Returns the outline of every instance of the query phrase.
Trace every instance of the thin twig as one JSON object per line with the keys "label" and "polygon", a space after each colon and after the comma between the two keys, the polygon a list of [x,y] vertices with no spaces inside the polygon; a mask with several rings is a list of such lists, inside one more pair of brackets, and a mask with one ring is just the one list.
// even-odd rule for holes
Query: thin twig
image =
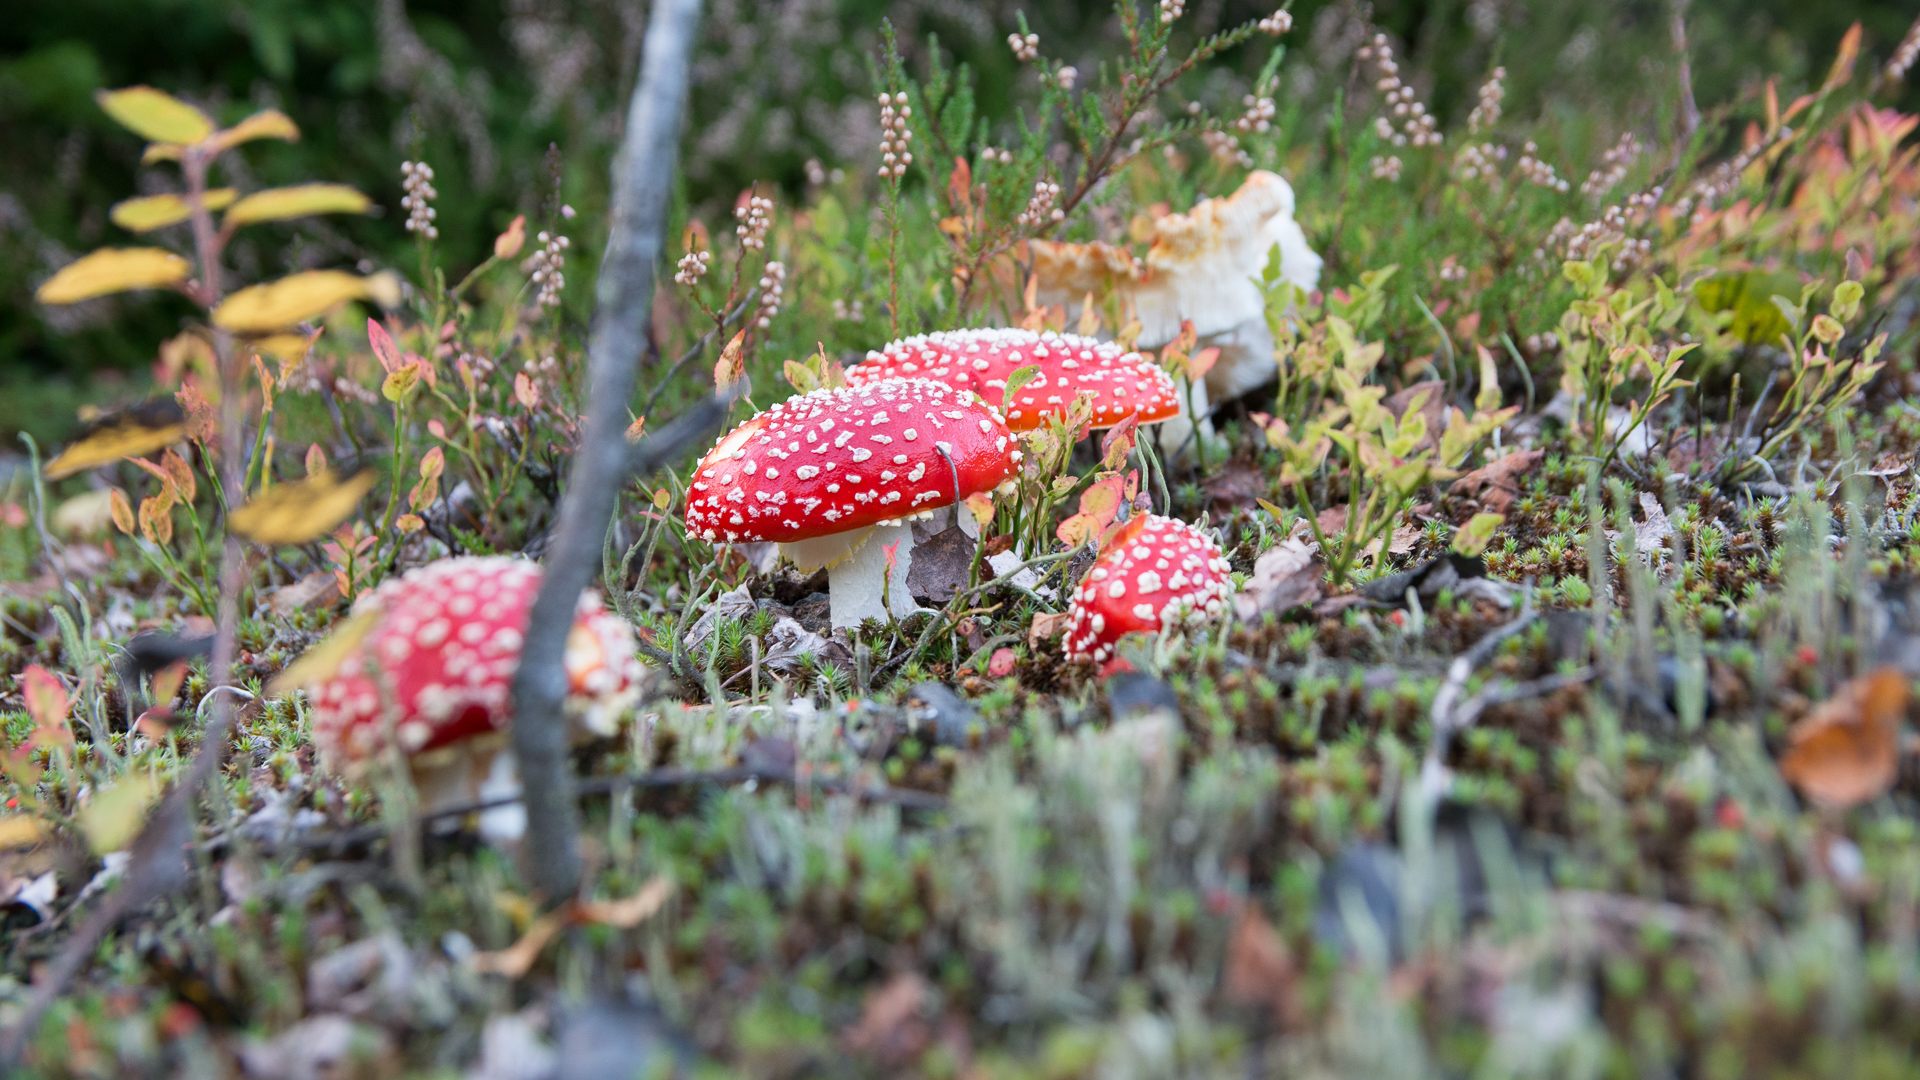
{"label": "thin twig", "polygon": [[524,652],[513,684],[513,746],[526,792],[528,878],[550,903],[571,898],[581,873],[576,841],[578,816],[562,706],[568,687],[563,654],[579,595],[589,581],[632,457],[625,436],[638,361],[646,347],[646,332],[664,234],[677,147],[701,0],[663,0],[652,7],[641,73],[632,98],[617,168],[611,227],[597,288],[597,308],[589,353],[590,382],[585,429],[568,478],[540,592],[530,614]]}
{"label": "thin twig", "polygon": [[724,327],[744,313],[758,298],[760,291],[755,285],[731,312],[724,315],[720,323],[705,333],[670,366],[650,393],[640,412],[643,417],[649,414],[660,395],[683,366],[698,357]]}

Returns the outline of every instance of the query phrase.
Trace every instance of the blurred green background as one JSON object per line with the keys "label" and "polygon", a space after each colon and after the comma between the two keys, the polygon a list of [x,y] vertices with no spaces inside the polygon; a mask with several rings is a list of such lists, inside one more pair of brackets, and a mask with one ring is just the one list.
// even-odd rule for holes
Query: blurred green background
{"label": "blurred green background", "polygon": [[[95,89],[146,82],[195,101],[228,123],[269,104],[287,111],[306,134],[299,144],[256,143],[225,179],[244,189],[315,178],[355,184],[386,209],[371,219],[329,218],[248,231],[230,251],[241,281],[308,266],[417,266],[401,222],[399,162],[417,156],[435,165],[441,242],[456,273],[484,257],[492,237],[519,211],[542,223],[561,200],[576,208],[572,275],[591,280],[609,159],[637,65],[647,5],[633,0],[14,0],[0,26],[0,402],[0,447],[13,448],[18,430],[55,440],[71,427],[81,401],[137,398],[158,345],[189,314],[185,302],[139,294],[51,310],[31,302],[33,286],[76,254],[131,239],[106,218],[114,201],[178,184],[172,167],[140,168],[138,141],[112,124],[92,102]],[[868,171],[879,134],[869,92],[883,18],[896,25],[916,67],[924,63],[930,35],[981,74],[982,106],[1001,130],[1013,125],[1021,73],[1004,41],[1023,9],[1044,50],[1091,74],[1119,39],[1111,5],[1095,1],[719,0],[708,5],[682,171],[684,206],[714,214],[755,181],[802,192],[810,169]],[[1541,127],[1546,155],[1574,175],[1626,126],[1658,137],[1676,114],[1670,0],[1378,0],[1371,18],[1398,38],[1402,63],[1444,121],[1458,121],[1493,64],[1508,68],[1507,123]],[[1783,101],[1819,78],[1848,25],[1863,22],[1867,56],[1882,60],[1915,17],[1915,3],[1836,0],[1693,0],[1686,12],[1696,97],[1704,110],[1755,92],[1764,72],[1781,76]],[[1363,10],[1351,3],[1299,0],[1277,97],[1301,101],[1315,124],[1351,76]],[[1249,48],[1179,94],[1227,109],[1244,93],[1266,50]],[[1269,2],[1189,0],[1182,32],[1200,35],[1273,10]],[[572,324],[584,326],[590,288],[569,289]]]}

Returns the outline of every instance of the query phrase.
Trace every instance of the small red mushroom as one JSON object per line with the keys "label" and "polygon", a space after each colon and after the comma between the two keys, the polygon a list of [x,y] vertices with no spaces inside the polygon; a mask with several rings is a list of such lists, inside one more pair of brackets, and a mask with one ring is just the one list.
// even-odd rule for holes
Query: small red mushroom
{"label": "small red mushroom", "polygon": [[[830,566],[831,620],[835,627],[916,611],[905,581],[911,559],[912,531],[905,523],[978,493],[1002,489],[1015,473],[1021,454],[999,412],[973,393],[923,379],[896,379],[801,394],[752,417],[718,442],[698,467],[687,497],[687,530],[710,542],[778,542],[782,553],[804,569]],[[897,544],[891,575],[883,551]],[[880,603],[885,581],[891,605]]]}
{"label": "small red mushroom", "polygon": [[1100,662],[1112,657],[1115,644],[1129,632],[1157,633],[1180,624],[1198,624],[1220,614],[1233,591],[1228,564],[1217,545],[1198,529],[1179,521],[1155,515],[1140,515],[1123,524],[1089,570],[1072,598],[1065,644],[1068,658]]}
{"label": "small red mushroom", "polygon": [[[315,742],[331,768],[353,773],[391,744],[407,755],[426,806],[445,805],[472,798],[503,746],[510,717],[510,691],[542,572],[534,562],[508,557],[443,559],[385,582],[357,605],[354,621],[364,620],[364,636],[350,643],[331,670],[307,682]],[[619,711],[637,695],[642,673],[630,627],[589,593],[582,596],[564,655],[570,686],[567,708],[591,732],[611,734]]]}
{"label": "small red mushroom", "polygon": [[1024,366],[1039,366],[1039,374],[1003,403],[1009,428],[1017,432],[1041,427],[1049,416],[1063,415],[1081,391],[1093,394],[1093,429],[1109,428],[1137,413],[1142,424],[1164,421],[1179,414],[1179,394],[1171,377],[1149,358],[1113,343],[1075,335],[1014,329],[973,329],[938,332],[902,339],[873,352],[847,372],[848,384],[859,385],[894,377],[929,378],[958,389],[971,390],[989,401],[1002,400],[1008,376]]}

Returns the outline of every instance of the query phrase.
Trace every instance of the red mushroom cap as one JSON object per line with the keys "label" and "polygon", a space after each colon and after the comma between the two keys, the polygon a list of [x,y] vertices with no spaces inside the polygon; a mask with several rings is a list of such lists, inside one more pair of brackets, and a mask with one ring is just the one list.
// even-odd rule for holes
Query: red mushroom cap
{"label": "red mushroom cap", "polygon": [[1149,358],[1113,343],[1075,335],[1014,329],[975,329],[938,332],[895,341],[847,371],[848,383],[857,386],[892,377],[922,377],[979,394],[990,402],[1002,398],[1008,375],[1021,367],[1039,365],[1040,374],[1016,393],[1017,400],[1005,404],[1010,429],[1023,432],[1041,426],[1049,415],[1063,414],[1080,391],[1094,394],[1093,427],[1109,428],[1137,412],[1141,423],[1161,422],[1179,414],[1179,396],[1172,378]]}
{"label": "red mushroom cap", "polygon": [[1183,622],[1194,624],[1218,615],[1233,592],[1228,563],[1210,537],[1184,522],[1153,515],[1141,515],[1124,524],[1089,570],[1073,596],[1065,647],[1069,658],[1102,661],[1112,656],[1114,644],[1130,632],[1159,633],[1163,628]]}
{"label": "red mushroom cap", "polygon": [[1021,455],[998,411],[970,392],[925,379],[892,379],[861,386],[818,390],[789,399],[747,420],[718,442],[702,462],[688,491],[686,521],[689,531],[711,542],[799,541],[907,518],[999,487],[1014,475]]}
{"label": "red mushroom cap", "polygon": [[[510,718],[510,686],[520,658],[526,624],[543,574],[535,562],[509,557],[443,559],[381,584],[366,601],[376,622],[370,633],[346,653],[334,673],[310,687],[315,741],[328,760],[345,766],[364,760],[384,746],[390,729],[408,756],[505,728]],[[602,608],[596,595],[583,593],[566,650],[570,709],[587,711],[589,727],[610,727],[611,712],[638,687],[641,672],[632,635],[624,620]]]}

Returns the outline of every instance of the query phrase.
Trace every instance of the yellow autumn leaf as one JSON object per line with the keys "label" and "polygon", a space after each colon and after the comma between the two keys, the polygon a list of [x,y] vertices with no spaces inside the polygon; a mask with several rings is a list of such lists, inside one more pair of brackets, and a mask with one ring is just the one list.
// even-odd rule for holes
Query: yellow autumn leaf
{"label": "yellow autumn leaf", "polygon": [[0,817],[0,851],[31,846],[45,837],[47,831],[39,820],[27,814],[9,814]]}
{"label": "yellow autumn leaf", "polygon": [[379,624],[379,612],[370,610],[350,617],[338,625],[334,631],[278,674],[266,687],[268,694],[276,696],[307,687],[331,677],[350,654]]}
{"label": "yellow autumn leaf", "polygon": [[127,773],[103,790],[98,790],[78,814],[78,821],[92,851],[97,854],[119,851],[134,839],[142,826],[147,808],[161,794],[162,784],[153,773],[143,770]]}
{"label": "yellow autumn leaf", "polygon": [[298,273],[270,282],[241,289],[228,297],[214,309],[210,318],[214,324],[228,330],[245,334],[266,334],[321,315],[340,304],[369,295],[368,281],[354,274],[335,270],[318,270]]}
{"label": "yellow autumn leaf", "polygon": [[285,365],[296,365],[305,359],[320,331],[316,330],[312,336],[291,333],[275,334],[253,341],[253,347],[259,353],[271,357]]}
{"label": "yellow autumn leaf", "polygon": [[366,195],[346,185],[327,183],[312,183],[259,191],[242,198],[229,209],[223,220],[223,226],[227,227],[331,213],[363,213],[373,205]]}
{"label": "yellow autumn leaf", "polygon": [[[174,193],[126,199],[114,205],[110,212],[110,218],[116,225],[133,232],[145,232],[187,220],[191,213],[191,203],[183,197]],[[203,196],[202,202],[210,212],[222,209],[235,201],[237,193],[233,188],[221,188],[208,191]]]}
{"label": "yellow autumn leaf", "polygon": [[112,91],[99,91],[95,99],[109,115],[124,127],[154,143],[191,144],[200,142],[215,131],[213,121],[200,110],[160,90],[142,85]]}
{"label": "yellow autumn leaf", "polygon": [[38,301],[48,304],[69,304],[121,291],[169,286],[185,280],[192,270],[186,259],[159,248],[102,248],[70,263],[39,287],[35,295]]}
{"label": "yellow autumn leaf", "polygon": [[215,133],[213,143],[216,153],[245,142],[265,138],[272,138],[290,142],[298,141],[300,133],[293,121],[278,109],[266,109],[249,116],[233,126]]}
{"label": "yellow autumn leaf", "polygon": [[279,485],[253,499],[229,515],[228,527],[231,532],[250,540],[267,545],[302,544],[326,534],[347,518],[374,483],[376,478],[373,470],[363,470],[342,478],[327,470],[294,483]]}
{"label": "yellow autumn leaf", "polygon": [[186,435],[186,418],[178,403],[171,398],[160,398],[100,418],[89,425],[57,456],[45,466],[46,478],[56,480],[129,457],[149,454],[180,440]]}

